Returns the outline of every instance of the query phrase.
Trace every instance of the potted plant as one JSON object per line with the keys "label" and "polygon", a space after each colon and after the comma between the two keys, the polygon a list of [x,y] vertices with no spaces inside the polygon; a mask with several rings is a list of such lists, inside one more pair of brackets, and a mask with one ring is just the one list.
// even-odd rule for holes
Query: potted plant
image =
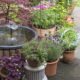
{"label": "potted plant", "polygon": [[44,40],[44,44],[43,42],[44,46],[42,47],[46,49],[44,50],[46,50],[48,55],[47,56],[47,65],[45,69],[45,74],[48,76],[52,76],[56,75],[57,65],[58,62],[61,55],[63,51],[61,45],[58,43],[57,43],[54,41],[50,39]]}
{"label": "potted plant", "polygon": [[44,36],[50,32],[51,32],[51,34],[54,34],[56,30],[55,23],[55,19],[54,21],[55,17],[54,19],[55,15],[51,9],[46,9],[44,10],[40,10],[42,11],[36,10],[38,11],[33,12],[32,22],[35,27],[35,29],[38,33],[40,37],[46,37]]}
{"label": "potted plant", "polygon": [[[46,65],[46,61],[47,53],[45,49],[43,47],[42,49],[43,43],[42,45],[43,41],[38,41],[34,40],[30,42],[25,44],[22,49],[22,53],[23,53],[25,57],[25,61],[26,59],[27,61],[25,65],[24,64],[25,72],[26,77],[24,78],[27,78],[29,80],[45,80],[43,79],[47,80],[46,75],[45,77],[45,72],[44,72]],[[30,77],[29,75],[30,73]]]}
{"label": "potted plant", "polygon": [[71,28],[62,28],[59,32],[59,33],[61,36],[61,38],[64,50],[63,57],[63,59],[62,60],[67,63],[68,63],[72,62],[75,58],[75,53],[74,55],[75,51],[75,50],[77,46],[79,41],[78,36],[76,32],[76,31]]}
{"label": "potted plant", "polygon": [[51,43],[49,46],[49,48],[47,48],[48,54],[47,61],[47,65],[45,71],[47,76],[52,76],[56,75],[57,68],[57,64],[62,53],[62,50],[60,45],[58,44],[53,43],[51,47]]}
{"label": "potted plant", "polygon": [[49,34],[49,31],[53,36],[56,31],[56,25],[60,26],[60,24],[61,26],[63,22],[67,13],[65,8],[60,4],[55,5],[57,6],[54,6],[50,5],[52,6],[46,5],[47,7],[46,9],[45,4],[44,4],[40,6],[39,5],[38,10],[33,10],[32,12],[32,16],[31,21],[33,26],[34,26],[40,37],[45,37],[46,34]]}
{"label": "potted plant", "polygon": [[39,41],[34,40],[30,42],[25,44],[22,49],[22,51],[24,54],[27,61],[29,65],[29,66],[33,67],[37,67],[41,65],[45,62],[47,53],[45,49],[42,48],[43,45],[41,45],[42,41],[39,42]]}

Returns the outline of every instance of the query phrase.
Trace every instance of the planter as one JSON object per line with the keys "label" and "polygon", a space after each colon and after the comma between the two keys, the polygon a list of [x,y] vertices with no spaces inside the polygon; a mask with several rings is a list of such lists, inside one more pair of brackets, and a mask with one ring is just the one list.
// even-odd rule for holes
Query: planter
{"label": "planter", "polygon": [[6,22],[6,13],[5,13],[2,11],[0,11],[0,24],[5,24]]}
{"label": "planter", "polygon": [[25,80],[47,80],[47,78],[45,74],[45,71],[46,63],[36,68],[31,68],[27,63],[25,66]]}
{"label": "planter", "polygon": [[57,66],[58,60],[59,62],[59,59],[54,62],[47,63],[47,65],[45,69],[45,74],[48,76],[52,76],[56,75]]}
{"label": "planter", "polygon": [[63,57],[62,61],[66,63],[70,63],[74,61],[75,57],[74,51],[65,51],[63,55]]}
{"label": "planter", "polygon": [[42,29],[34,28],[38,33],[39,37],[43,38],[50,33],[52,35],[54,35],[56,31],[56,27],[52,27],[54,28],[46,29]]}
{"label": "planter", "polygon": [[2,69],[0,69],[0,75],[1,79],[5,79],[8,75],[8,71],[4,68]]}

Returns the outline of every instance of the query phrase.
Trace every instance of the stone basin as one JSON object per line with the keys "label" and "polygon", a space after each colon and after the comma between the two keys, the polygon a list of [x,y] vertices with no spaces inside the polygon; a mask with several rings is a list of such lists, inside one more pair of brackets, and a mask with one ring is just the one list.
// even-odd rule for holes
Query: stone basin
{"label": "stone basin", "polygon": [[32,28],[24,26],[20,26],[15,30],[11,30],[11,28],[10,28],[5,25],[0,25],[0,49],[12,49],[21,48],[24,43],[25,45],[25,43],[30,41],[34,39],[37,39],[38,35],[37,34]]}

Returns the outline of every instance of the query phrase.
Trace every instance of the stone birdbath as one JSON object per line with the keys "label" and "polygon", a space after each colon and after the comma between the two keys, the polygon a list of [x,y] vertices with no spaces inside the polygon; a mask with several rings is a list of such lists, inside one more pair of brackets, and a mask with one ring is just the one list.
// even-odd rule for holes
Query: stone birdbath
{"label": "stone birdbath", "polygon": [[7,55],[8,53],[8,56],[12,55],[12,53],[17,53],[20,51],[16,49],[20,49],[23,45],[24,44],[27,42],[31,41],[33,39],[37,39],[37,37],[38,37],[36,32],[31,28],[26,26],[16,25],[15,23],[13,24],[0,25],[0,56]]}

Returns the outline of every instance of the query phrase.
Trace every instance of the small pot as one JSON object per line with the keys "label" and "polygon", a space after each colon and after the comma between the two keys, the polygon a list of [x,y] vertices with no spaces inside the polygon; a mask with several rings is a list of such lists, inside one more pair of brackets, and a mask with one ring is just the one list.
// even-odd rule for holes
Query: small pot
{"label": "small pot", "polygon": [[62,61],[66,63],[70,63],[74,61],[75,57],[75,55],[74,51],[66,51],[63,53],[63,57]]}
{"label": "small pot", "polygon": [[37,60],[27,59],[27,61],[29,65],[29,66],[34,68],[39,66],[39,62]]}
{"label": "small pot", "polygon": [[0,69],[0,74],[1,78],[6,78],[8,75],[8,70],[4,68]]}
{"label": "small pot", "polygon": [[39,37],[44,38],[47,34],[48,36],[50,32],[51,35],[54,35],[56,31],[56,27],[52,27],[54,28],[46,29],[42,29],[34,28],[38,33]]}
{"label": "small pot", "polygon": [[59,60],[59,59],[53,62],[48,62],[46,67],[45,70],[45,74],[48,76],[52,76],[56,75],[57,69],[57,64]]}

